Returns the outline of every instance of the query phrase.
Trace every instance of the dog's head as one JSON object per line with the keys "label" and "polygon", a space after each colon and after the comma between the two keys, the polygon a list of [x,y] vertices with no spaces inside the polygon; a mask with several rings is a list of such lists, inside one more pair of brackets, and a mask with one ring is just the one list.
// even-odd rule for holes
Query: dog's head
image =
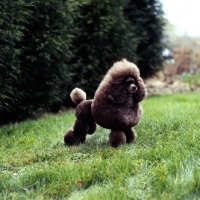
{"label": "dog's head", "polygon": [[127,61],[127,60],[124,59],[120,62],[115,63],[113,67],[109,70],[105,78],[106,81],[108,82],[107,93],[108,98],[114,103],[117,104],[122,104],[126,102],[127,96],[132,96],[134,102],[139,102],[143,100],[146,94],[146,89],[143,81],[141,77],[140,78],[140,74],[139,70],[136,65]]}

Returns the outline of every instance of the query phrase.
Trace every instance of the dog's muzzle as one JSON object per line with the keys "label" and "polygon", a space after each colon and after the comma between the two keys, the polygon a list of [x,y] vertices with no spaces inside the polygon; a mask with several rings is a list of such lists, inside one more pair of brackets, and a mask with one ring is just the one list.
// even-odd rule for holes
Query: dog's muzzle
{"label": "dog's muzzle", "polygon": [[129,91],[132,93],[135,93],[137,90],[137,86],[135,84],[131,84],[129,87]]}

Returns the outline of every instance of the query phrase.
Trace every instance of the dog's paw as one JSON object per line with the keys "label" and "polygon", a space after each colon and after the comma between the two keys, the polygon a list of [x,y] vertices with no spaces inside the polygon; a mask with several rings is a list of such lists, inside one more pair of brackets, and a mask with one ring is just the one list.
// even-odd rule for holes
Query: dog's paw
{"label": "dog's paw", "polygon": [[111,132],[109,136],[109,141],[111,146],[113,147],[117,147],[121,145],[126,143],[126,134],[125,136],[124,132],[116,130],[111,130]]}
{"label": "dog's paw", "polygon": [[79,145],[81,142],[80,138],[74,134],[73,129],[70,128],[69,131],[68,129],[64,136],[64,144],[70,146],[75,145]]}

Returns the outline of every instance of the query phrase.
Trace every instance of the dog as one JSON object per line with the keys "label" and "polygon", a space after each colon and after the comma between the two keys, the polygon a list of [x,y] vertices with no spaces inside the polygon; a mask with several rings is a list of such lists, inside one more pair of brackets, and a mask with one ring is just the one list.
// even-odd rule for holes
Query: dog
{"label": "dog", "polygon": [[146,96],[146,88],[142,79],[140,76],[140,72],[136,65],[130,62],[125,59],[120,60],[122,61],[117,62],[110,68],[97,89],[95,93],[94,98],[90,100],[86,100],[86,95],[84,91],[80,89],[76,88],[72,91],[71,96],[73,102],[77,104],[76,111],[76,120],[73,129],[69,129],[64,136],[64,140],[66,145],[72,145],[81,143],[85,142],[87,134],[93,134],[96,130],[97,124],[104,128],[111,130],[109,137],[109,142],[111,146],[116,147],[123,144],[133,142],[137,136],[135,131],[131,128],[138,124],[143,114],[143,110],[140,103]]}

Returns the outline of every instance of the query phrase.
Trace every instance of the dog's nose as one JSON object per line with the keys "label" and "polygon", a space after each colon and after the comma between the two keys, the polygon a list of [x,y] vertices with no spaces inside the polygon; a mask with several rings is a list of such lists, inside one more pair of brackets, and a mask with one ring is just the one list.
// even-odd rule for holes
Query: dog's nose
{"label": "dog's nose", "polygon": [[134,92],[138,91],[137,90],[137,89],[136,85],[132,84],[130,86],[130,90]]}

